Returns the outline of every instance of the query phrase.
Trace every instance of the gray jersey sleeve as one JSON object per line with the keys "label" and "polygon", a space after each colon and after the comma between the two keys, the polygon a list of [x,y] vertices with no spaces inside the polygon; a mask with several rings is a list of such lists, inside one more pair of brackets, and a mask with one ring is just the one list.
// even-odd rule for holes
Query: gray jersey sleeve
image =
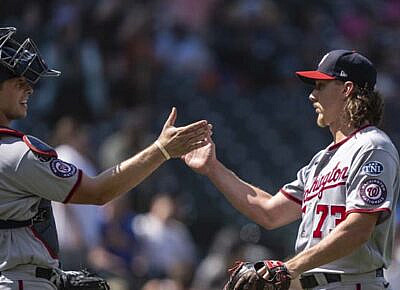
{"label": "gray jersey sleeve", "polygon": [[16,170],[17,180],[22,180],[21,184],[24,188],[26,192],[50,200],[61,202],[66,202],[78,185],[80,181],[82,172],[73,165],[56,158],[43,158],[28,150],[22,157],[15,170]]}
{"label": "gray jersey sleeve", "polygon": [[304,195],[305,185],[308,178],[312,169],[312,167],[317,161],[323,153],[324,151],[322,150],[315,155],[308,165],[307,165],[300,169],[297,173],[297,178],[293,181],[283,186],[280,190],[280,192],[286,196],[287,198],[292,200],[296,202],[301,205],[302,205],[303,199],[304,199]]}
{"label": "gray jersey sleeve", "polygon": [[305,166],[297,172],[297,178],[293,181],[283,186],[280,190],[280,192],[286,196],[289,199],[301,205],[302,203],[305,184],[306,177],[306,173],[308,169],[308,166]]}
{"label": "gray jersey sleeve", "polygon": [[351,167],[347,186],[346,207],[347,214],[354,212],[382,212],[377,223],[381,223],[389,217],[395,205],[395,194],[399,188],[395,188],[399,177],[398,166],[398,161],[390,154],[386,150],[376,149],[365,152],[357,159]]}

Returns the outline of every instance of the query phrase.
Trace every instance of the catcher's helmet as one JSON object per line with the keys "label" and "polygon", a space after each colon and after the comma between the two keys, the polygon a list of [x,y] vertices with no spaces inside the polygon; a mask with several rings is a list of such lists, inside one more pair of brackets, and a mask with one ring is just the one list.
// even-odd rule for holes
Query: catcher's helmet
{"label": "catcher's helmet", "polygon": [[16,32],[16,28],[12,27],[7,27],[5,28],[0,28],[0,81],[18,76],[23,76],[32,84],[36,84],[41,77],[56,77],[62,74],[58,71],[49,69],[44,60],[40,54],[38,49],[32,40],[28,38],[21,44],[11,37]]}

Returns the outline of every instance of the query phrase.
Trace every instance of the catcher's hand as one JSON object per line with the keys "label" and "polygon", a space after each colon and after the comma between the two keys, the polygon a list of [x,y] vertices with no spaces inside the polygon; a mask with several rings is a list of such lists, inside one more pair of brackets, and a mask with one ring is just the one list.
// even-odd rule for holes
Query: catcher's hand
{"label": "catcher's hand", "polygon": [[100,277],[95,274],[91,273],[86,270],[76,271],[66,271],[58,270],[57,275],[53,276],[53,282],[57,287],[57,289],[62,290],[79,290],[83,289],[90,290],[109,290],[110,288],[105,279]]}
{"label": "catcher's hand", "polygon": [[[236,262],[233,268],[229,270],[230,274],[229,281],[225,285],[224,290],[288,290],[290,286],[291,277],[284,263],[280,261],[267,260],[254,263],[246,262]],[[257,272],[264,267],[269,274],[263,276],[268,278],[264,278]]]}

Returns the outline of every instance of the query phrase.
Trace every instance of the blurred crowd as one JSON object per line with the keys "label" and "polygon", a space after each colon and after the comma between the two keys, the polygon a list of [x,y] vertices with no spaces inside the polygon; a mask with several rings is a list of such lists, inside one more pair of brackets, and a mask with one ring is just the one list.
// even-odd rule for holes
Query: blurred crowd
{"label": "blurred crowd", "polygon": [[[400,0],[387,0],[377,3],[371,0],[302,1],[288,0],[83,0],[2,0],[0,4],[0,25],[17,27],[20,39],[28,36],[34,39],[51,68],[63,71],[60,79],[41,82],[30,100],[28,118],[14,123],[14,127],[39,137],[56,147],[60,157],[77,165],[89,175],[94,175],[141,150],[156,138],[171,106],[178,107],[178,125],[201,119],[207,119],[214,124],[214,137],[219,158],[242,177],[273,192],[285,183],[293,179],[297,170],[330,141],[329,133],[317,128],[307,97],[310,90],[296,79],[294,71],[316,67],[317,62],[328,50],[340,48],[354,49],[368,56],[375,64],[379,72],[377,87],[385,97],[385,119],[382,126],[400,148],[400,131],[396,116],[400,108],[399,90],[400,86]],[[152,290],[220,290],[226,278],[226,269],[237,259],[284,258],[293,254],[296,224],[269,233],[238,214],[204,178],[197,176],[178,161],[170,161],[145,182],[127,195],[103,207],[54,204],[64,269],[87,267],[108,277],[113,289]],[[400,284],[400,239],[398,237],[393,265],[388,273],[389,279]]]}

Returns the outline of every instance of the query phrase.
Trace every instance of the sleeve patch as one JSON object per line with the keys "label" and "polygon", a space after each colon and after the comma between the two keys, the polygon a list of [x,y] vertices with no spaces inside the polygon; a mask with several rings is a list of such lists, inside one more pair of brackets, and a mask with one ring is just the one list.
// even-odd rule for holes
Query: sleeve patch
{"label": "sleeve patch", "polygon": [[360,195],[364,202],[371,205],[379,205],[383,203],[386,199],[387,195],[387,190],[385,185],[384,182],[378,179],[369,179],[365,181],[364,181],[361,186],[359,191]]}
{"label": "sleeve patch", "polygon": [[59,177],[64,178],[68,178],[73,176],[77,173],[77,169],[74,165],[63,161],[59,159],[53,159],[50,163],[50,167],[53,173],[54,174]]}
{"label": "sleeve patch", "polygon": [[384,170],[384,168],[383,164],[377,161],[369,161],[371,162],[367,162],[362,168],[362,173],[363,171],[366,175],[373,176],[378,176],[382,174]]}

